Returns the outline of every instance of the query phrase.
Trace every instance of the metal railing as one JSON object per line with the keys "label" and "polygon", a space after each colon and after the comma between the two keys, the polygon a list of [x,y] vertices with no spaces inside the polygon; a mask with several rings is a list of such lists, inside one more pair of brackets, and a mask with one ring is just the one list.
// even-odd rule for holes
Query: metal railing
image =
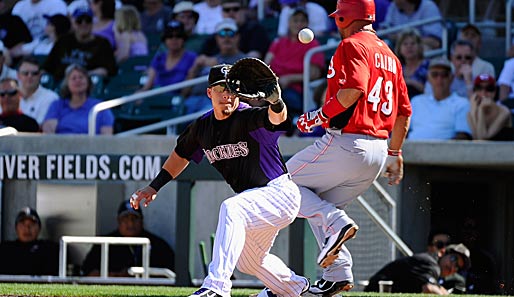
{"label": "metal railing", "polygon": [[103,278],[108,278],[109,248],[109,244],[124,245],[143,245],[142,254],[142,266],[143,270],[142,277],[144,279],[149,279],[150,251],[150,241],[148,238],[138,237],[110,237],[88,236],[62,236],[60,241],[59,264],[59,278],[66,278],[67,256],[67,244],[72,243],[101,244],[101,254],[100,277]]}
{"label": "metal railing", "polygon": [[505,50],[507,53],[512,44],[512,4],[513,0],[506,0],[505,5],[505,23],[497,22],[486,22],[488,21],[480,22],[476,22],[476,0],[469,0],[469,11],[468,22],[475,25],[479,25],[481,27],[505,27]]}
{"label": "metal railing", "polygon": [[382,200],[390,207],[391,211],[391,222],[390,226],[386,223],[374,209],[362,196],[358,196],[357,201],[359,204],[370,217],[392,242],[394,245],[391,249],[391,255],[394,260],[395,254],[394,246],[399,249],[401,253],[407,256],[412,256],[413,254],[412,250],[408,247],[396,233],[397,225],[397,207],[396,202],[378,182],[374,181],[372,185],[379,195]]}
{"label": "metal railing", "polygon": [[[310,79],[310,73],[311,67],[310,62],[313,55],[317,53],[335,49],[339,44],[339,42],[328,42],[327,44],[312,48],[306,52],[303,63],[304,70],[303,75],[303,91],[304,105],[303,103],[304,112],[311,110],[313,105],[312,98],[312,91],[311,89],[319,84],[318,80],[312,81]],[[413,22],[377,31],[377,35],[380,36],[389,34],[399,32],[407,28],[415,27],[436,22],[445,22],[445,20],[439,17],[435,17]],[[443,26],[441,48],[425,52],[425,57],[430,57],[446,53],[448,49],[448,31],[445,25]]]}
{"label": "metal railing", "polygon": [[[207,82],[209,76],[205,75],[200,77],[166,86],[122,97],[105,101],[95,105],[89,112],[88,121],[88,136],[96,136],[96,118],[99,112],[105,110],[113,108],[124,104],[143,99],[153,96],[195,85],[195,84]],[[188,120],[184,120],[185,123]]]}

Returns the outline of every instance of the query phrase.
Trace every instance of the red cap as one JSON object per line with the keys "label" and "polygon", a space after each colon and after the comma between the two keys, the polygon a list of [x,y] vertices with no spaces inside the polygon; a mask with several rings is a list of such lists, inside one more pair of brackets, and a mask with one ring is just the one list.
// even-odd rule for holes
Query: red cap
{"label": "red cap", "polygon": [[496,81],[494,77],[489,74],[481,74],[477,76],[474,81],[474,86],[476,86],[480,84],[481,83],[487,83],[487,84],[495,86],[496,85]]}

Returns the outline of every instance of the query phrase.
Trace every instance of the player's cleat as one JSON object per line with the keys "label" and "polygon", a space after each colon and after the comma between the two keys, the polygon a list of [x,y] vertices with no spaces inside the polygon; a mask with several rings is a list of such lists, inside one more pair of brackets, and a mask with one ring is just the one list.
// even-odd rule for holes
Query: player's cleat
{"label": "player's cleat", "polygon": [[266,287],[267,288],[265,288],[257,295],[255,296],[258,297],[276,297],[279,295],[274,294],[270,289]]}
{"label": "player's cleat", "polygon": [[222,297],[222,296],[211,290],[206,288],[201,288],[195,292],[188,297]]}
{"label": "player's cleat", "polygon": [[327,238],[326,242],[319,255],[317,259],[319,265],[323,268],[330,266],[337,258],[342,246],[346,241],[355,237],[355,235],[359,228],[356,224],[350,223],[345,226],[338,232]]}
{"label": "player's cleat", "polygon": [[[278,297],[278,295],[274,294],[270,289],[266,287],[257,295],[254,297]],[[304,278],[306,282],[306,284],[301,293],[300,292],[300,296],[309,291],[310,287],[310,281],[306,278]]]}
{"label": "player's cleat", "polygon": [[335,295],[341,292],[351,290],[354,286],[353,282],[349,281],[344,281],[334,282],[328,281],[322,278],[309,288],[309,293],[316,295],[320,295],[323,297],[330,297]]}

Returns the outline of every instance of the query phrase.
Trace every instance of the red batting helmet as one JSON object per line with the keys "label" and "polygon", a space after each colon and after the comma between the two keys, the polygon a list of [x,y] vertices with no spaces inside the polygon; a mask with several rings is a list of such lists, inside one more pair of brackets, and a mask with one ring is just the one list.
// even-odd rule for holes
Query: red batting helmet
{"label": "red batting helmet", "polygon": [[374,0],[338,0],[336,10],[328,16],[335,18],[336,23],[337,27],[341,28],[345,28],[349,25],[356,20],[361,20],[368,21],[371,23],[375,21],[375,4]]}

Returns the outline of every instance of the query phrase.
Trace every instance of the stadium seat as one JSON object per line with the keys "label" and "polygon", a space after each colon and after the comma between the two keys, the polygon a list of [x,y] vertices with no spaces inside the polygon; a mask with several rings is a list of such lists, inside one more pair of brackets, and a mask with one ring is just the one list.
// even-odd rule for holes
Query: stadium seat
{"label": "stadium seat", "polygon": [[43,87],[48,89],[53,90],[57,87],[54,77],[49,73],[46,72],[41,75],[40,83]]}
{"label": "stadium seat", "polygon": [[90,95],[95,98],[102,99],[104,98],[104,86],[105,78],[101,76],[97,75],[91,75],[91,80],[93,84]]}
{"label": "stadium seat", "polygon": [[157,33],[153,34],[148,34],[146,35],[148,43],[149,55],[153,57],[155,54],[159,49],[162,43],[161,40],[161,35],[160,33]]}
{"label": "stadium seat", "polygon": [[267,17],[269,18],[265,18],[259,22],[265,28],[269,38],[272,42],[277,36],[279,19],[277,18],[279,17],[272,18],[274,17]]}
{"label": "stadium seat", "polygon": [[[179,116],[183,114],[184,108],[181,101],[175,104],[173,98],[169,93],[167,93],[157,95],[132,103],[126,104],[116,111],[115,112],[115,116],[116,120],[115,125],[115,132],[121,132],[158,122]],[[166,132],[163,128],[157,132],[153,133],[161,134],[165,134]]]}
{"label": "stadium seat", "polygon": [[138,71],[129,71],[122,74],[124,75],[117,75],[109,78],[105,85],[103,98],[108,99],[113,99],[133,94],[141,87],[141,80],[142,74]]}
{"label": "stadium seat", "polygon": [[194,34],[194,35],[188,38],[185,43],[185,48],[190,51],[197,53],[199,53],[201,50],[204,43],[211,35],[207,34]]}
{"label": "stadium seat", "polygon": [[124,61],[118,64],[118,72],[121,74],[128,72],[138,71],[141,72],[146,71],[152,60],[152,56],[148,55],[146,56],[139,56],[131,57]]}

